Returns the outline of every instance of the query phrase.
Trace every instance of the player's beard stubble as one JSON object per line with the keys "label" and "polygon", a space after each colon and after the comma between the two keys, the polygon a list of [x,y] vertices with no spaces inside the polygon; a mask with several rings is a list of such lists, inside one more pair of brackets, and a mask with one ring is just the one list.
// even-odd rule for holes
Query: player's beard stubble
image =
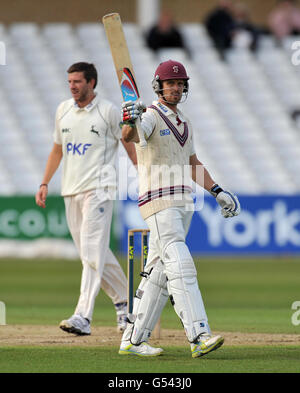
{"label": "player's beard stubble", "polygon": [[75,88],[71,90],[72,95],[74,99],[77,103],[84,102],[88,99],[88,94],[89,92],[87,88],[80,91],[79,89]]}

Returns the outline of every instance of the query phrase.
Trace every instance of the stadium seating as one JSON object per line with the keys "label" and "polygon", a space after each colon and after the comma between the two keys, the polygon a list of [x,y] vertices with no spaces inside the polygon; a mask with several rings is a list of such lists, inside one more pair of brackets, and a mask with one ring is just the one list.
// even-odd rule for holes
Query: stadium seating
{"label": "stadium seating", "polygon": [[[279,193],[292,194],[300,191],[300,126],[291,117],[292,112],[300,109],[300,66],[293,66],[291,60],[291,44],[297,38],[287,37],[282,47],[278,47],[270,36],[262,37],[257,54],[242,48],[234,48],[227,52],[225,61],[221,60],[207,35],[204,27],[198,24],[182,24],[180,27],[191,56],[181,50],[160,50],[156,55],[146,47],[138,25],[125,23],[124,29],[128,42],[142,99],[148,105],[155,97],[151,87],[151,81],[158,62],[171,58],[184,62],[191,79],[189,97],[181,106],[192,120],[195,144],[198,156],[205,164],[218,182],[241,194]],[[69,97],[66,69],[77,60],[94,62],[99,72],[98,93],[120,106],[121,98],[108,45],[102,25],[93,23],[83,23],[77,26],[72,26],[66,23],[50,23],[42,26],[32,23],[15,23],[7,26],[0,25],[0,40],[6,44],[7,65],[0,67],[0,141],[3,149],[0,158],[0,195],[35,193],[42,176],[48,154],[51,149],[55,110],[59,102]],[[51,193],[59,193],[61,168],[53,179],[50,189]],[[125,154],[122,148],[119,154]]]}

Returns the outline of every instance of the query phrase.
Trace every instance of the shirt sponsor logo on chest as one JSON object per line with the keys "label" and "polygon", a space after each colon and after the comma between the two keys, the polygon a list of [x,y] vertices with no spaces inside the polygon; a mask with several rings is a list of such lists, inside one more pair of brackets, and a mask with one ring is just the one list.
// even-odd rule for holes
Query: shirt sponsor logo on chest
{"label": "shirt sponsor logo on chest", "polygon": [[92,144],[86,143],[87,144],[77,143],[69,143],[66,145],[67,153],[67,154],[80,155],[80,156],[85,155],[86,151],[92,146]]}
{"label": "shirt sponsor logo on chest", "polygon": [[162,129],[164,130],[160,130],[160,136],[163,136],[170,135],[170,130],[168,129]]}

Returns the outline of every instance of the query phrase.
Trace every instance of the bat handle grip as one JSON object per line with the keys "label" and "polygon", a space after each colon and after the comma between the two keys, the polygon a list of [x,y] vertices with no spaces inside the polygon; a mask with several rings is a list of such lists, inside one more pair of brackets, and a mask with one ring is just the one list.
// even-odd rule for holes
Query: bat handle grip
{"label": "bat handle grip", "polygon": [[139,143],[140,147],[143,148],[147,146],[147,142],[146,142],[144,133],[141,127],[141,123],[139,118],[138,118],[135,123],[137,130],[140,142]]}

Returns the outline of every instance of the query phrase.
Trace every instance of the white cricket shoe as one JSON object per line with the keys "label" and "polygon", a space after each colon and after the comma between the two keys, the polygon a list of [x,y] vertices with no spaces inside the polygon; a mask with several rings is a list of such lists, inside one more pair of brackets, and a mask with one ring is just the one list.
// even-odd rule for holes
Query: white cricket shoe
{"label": "white cricket shoe", "polygon": [[148,343],[144,342],[143,341],[140,345],[136,345],[125,343],[121,343],[120,349],[119,350],[119,354],[122,355],[131,355],[145,357],[151,357],[158,356],[162,354],[163,350],[162,348],[157,348],[151,347]]}
{"label": "white cricket shoe", "polygon": [[115,306],[117,317],[117,328],[118,332],[122,333],[125,331],[127,324],[127,304],[128,303],[125,302],[121,303],[115,304]]}
{"label": "white cricket shoe", "polygon": [[90,335],[91,333],[90,324],[88,320],[84,318],[80,315],[72,315],[68,320],[64,320],[60,323],[59,327],[63,330],[69,333],[72,333],[78,335]]}
{"label": "white cricket shoe", "polygon": [[205,334],[200,335],[199,340],[196,344],[191,344],[191,350],[193,359],[194,358],[200,357],[210,352],[219,348],[224,342],[224,338],[218,335],[217,336],[213,336],[209,334],[205,333]]}

